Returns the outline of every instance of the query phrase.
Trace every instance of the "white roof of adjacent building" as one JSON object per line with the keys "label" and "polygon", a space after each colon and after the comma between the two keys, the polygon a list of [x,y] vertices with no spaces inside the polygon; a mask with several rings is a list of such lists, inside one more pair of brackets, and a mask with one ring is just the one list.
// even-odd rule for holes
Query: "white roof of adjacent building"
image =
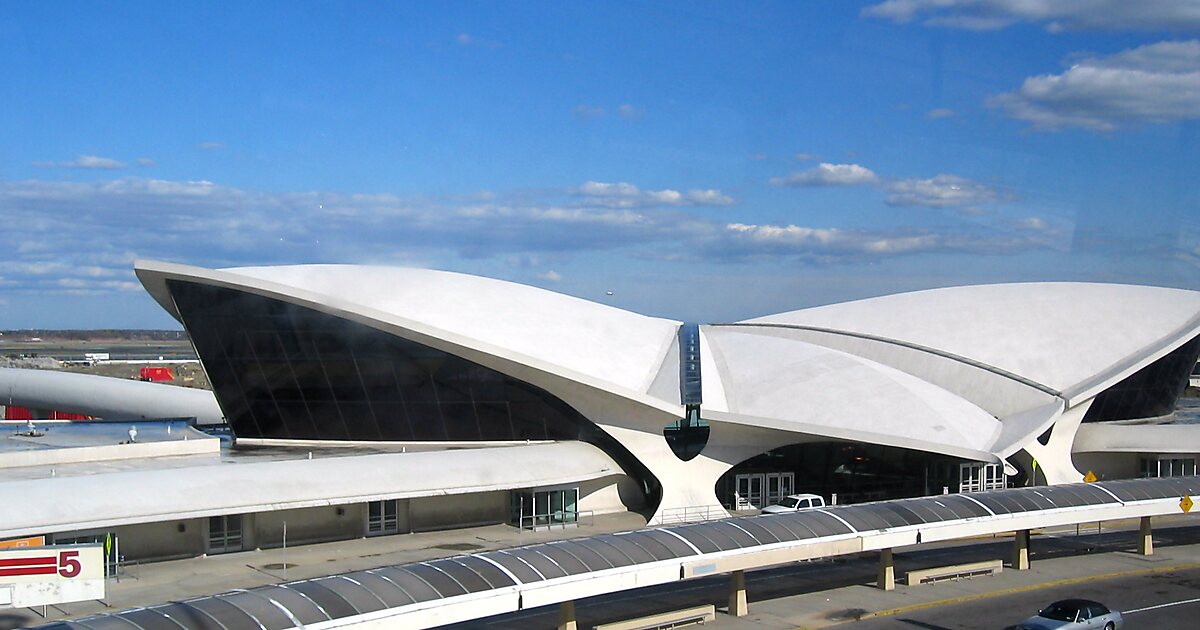
{"label": "white roof of adjacent building", "polygon": [[212,391],[163,384],[60,371],[11,368],[0,368],[0,393],[3,397],[3,402],[31,408],[76,413],[108,419],[132,420],[166,418],[196,418],[199,423],[210,424],[223,422],[223,415]]}
{"label": "white roof of adjacent building", "polygon": [[552,486],[623,474],[620,467],[600,449],[582,442],[560,442],[492,448],[326,456],[307,459],[302,451],[284,452],[291,458],[250,456],[239,460],[213,456],[150,460],[144,468],[136,461],[115,464],[112,473],[97,472],[97,464],[83,464],[79,475],[67,468],[40,467],[44,476],[34,477],[35,469],[23,469],[19,477],[0,480],[0,504],[22,508],[0,510],[0,538],[220,515],[348,504],[380,500]]}

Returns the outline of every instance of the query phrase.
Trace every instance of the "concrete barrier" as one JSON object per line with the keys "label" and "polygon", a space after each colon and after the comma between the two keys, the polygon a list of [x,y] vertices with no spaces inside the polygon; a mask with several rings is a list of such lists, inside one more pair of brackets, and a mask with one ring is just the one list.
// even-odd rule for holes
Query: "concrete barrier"
{"label": "concrete barrier", "polygon": [[715,607],[711,605],[679,610],[622,621],[599,625],[595,626],[595,630],[663,630],[691,625],[704,624],[715,620]]}
{"label": "concrete barrier", "polygon": [[1003,572],[1003,560],[990,560],[979,562],[945,566],[906,572],[906,583],[910,586],[914,585],[932,583],[944,580],[974,577],[980,575],[989,575]]}

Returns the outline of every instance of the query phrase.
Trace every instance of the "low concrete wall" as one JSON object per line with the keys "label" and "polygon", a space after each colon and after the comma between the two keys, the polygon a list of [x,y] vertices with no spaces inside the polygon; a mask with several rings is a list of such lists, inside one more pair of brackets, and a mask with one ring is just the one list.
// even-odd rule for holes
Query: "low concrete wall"
{"label": "low concrete wall", "polygon": [[287,524],[287,545],[311,543],[350,539],[361,537],[365,534],[364,514],[365,505],[361,504],[350,504],[336,507],[321,507],[256,513],[254,520],[254,536],[255,546],[261,548],[271,548],[283,546],[283,523]]}
{"label": "low concrete wall", "polygon": [[430,531],[508,522],[508,491],[492,492],[417,498],[410,499],[410,524],[413,532]]}
{"label": "low concrete wall", "polygon": [[1072,455],[1072,461],[1076,468],[1085,474],[1089,471],[1093,472],[1101,479],[1125,479],[1136,478],[1140,475],[1139,454],[1135,453],[1123,453],[1091,452],[1089,453],[1076,453]]}
{"label": "low concrete wall", "polygon": [[192,431],[197,437],[177,440],[63,448],[48,448],[14,451],[0,453],[0,469],[29,466],[49,466],[76,463],[174,456],[211,454],[216,456],[220,451],[220,439]]}
{"label": "low concrete wall", "polygon": [[643,495],[636,481],[626,475],[615,475],[579,483],[579,503],[577,509],[583,512],[589,511],[597,515],[640,510],[644,505]]}
{"label": "low concrete wall", "polygon": [[115,532],[120,541],[120,553],[128,560],[161,560],[196,556],[205,553],[205,535],[202,518],[118,527]]}
{"label": "low concrete wall", "polygon": [[[109,531],[115,536],[113,553],[122,556],[125,562],[136,561],[157,561],[193,557],[206,553],[206,524],[203,519],[185,519],[165,522],[116,527]],[[98,535],[102,538],[106,531],[89,531],[83,532],[62,533],[54,535],[54,544],[61,544],[64,539],[74,538],[83,535]]]}

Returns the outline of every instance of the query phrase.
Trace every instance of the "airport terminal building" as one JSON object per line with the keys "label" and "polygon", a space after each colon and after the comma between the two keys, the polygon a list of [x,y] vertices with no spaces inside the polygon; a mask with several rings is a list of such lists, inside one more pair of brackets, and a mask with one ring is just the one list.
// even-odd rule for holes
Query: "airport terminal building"
{"label": "airport terminal building", "polygon": [[[794,492],[815,492],[845,503],[1022,485],[1078,482],[1088,470],[1103,478],[1193,474],[1200,447],[1200,425],[1174,422],[1171,415],[1200,353],[1200,292],[1106,284],[1050,283],[973,286],[915,292],[783,313],[738,322],[698,324],[651,317],[529,286],[429,269],[312,265],[213,270],[142,260],[135,271],[150,294],[187,329],[237,446],[218,455],[191,453],[184,465],[150,465],[92,475],[26,473],[20,480],[0,484],[0,499],[67,491],[79,504],[0,522],[0,535],[92,536],[117,528],[146,530],[144,557],[213,553],[278,544],[278,523],[287,519],[294,541],[334,539],[494,522],[533,526],[567,525],[584,514],[639,510],[652,522],[710,519],[768,504]],[[142,496],[118,508],[88,496],[117,481],[140,484]]]}

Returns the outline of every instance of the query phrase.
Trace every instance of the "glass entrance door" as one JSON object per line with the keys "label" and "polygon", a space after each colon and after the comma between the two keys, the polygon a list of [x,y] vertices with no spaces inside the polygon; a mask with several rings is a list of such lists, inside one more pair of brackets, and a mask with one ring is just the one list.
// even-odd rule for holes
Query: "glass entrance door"
{"label": "glass entrance door", "polygon": [[763,494],[765,474],[742,474],[735,477],[735,509],[739,510],[756,509],[763,507]]}
{"label": "glass entrance door", "polygon": [[242,515],[225,515],[210,517],[209,522],[208,553],[212,554],[241,551],[243,542],[242,529]]}
{"label": "glass entrance door", "polygon": [[778,503],[785,497],[793,493],[794,483],[794,473],[790,472],[781,472],[777,473],[768,473],[765,475],[766,487],[765,505],[772,505]]}

